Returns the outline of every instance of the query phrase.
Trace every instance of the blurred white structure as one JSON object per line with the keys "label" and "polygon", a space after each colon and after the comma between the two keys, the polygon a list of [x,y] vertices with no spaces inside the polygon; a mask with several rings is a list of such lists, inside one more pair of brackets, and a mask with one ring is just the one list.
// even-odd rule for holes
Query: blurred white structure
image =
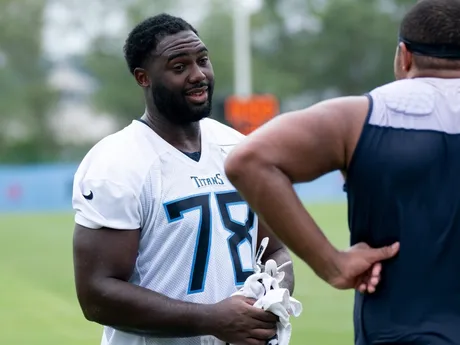
{"label": "blurred white structure", "polygon": [[114,119],[107,114],[102,114],[97,112],[91,107],[90,98],[95,89],[95,83],[91,78],[81,73],[71,66],[63,62],[55,65],[49,79],[50,84],[57,89],[62,92],[62,96],[53,115],[52,114],[50,125],[55,132],[60,143],[67,144],[80,144],[86,142],[93,142],[113,132],[117,129],[117,125]]}
{"label": "blurred white structure", "polygon": [[261,1],[255,0],[233,0],[233,30],[234,52],[234,94],[243,97],[249,97],[252,93],[252,69],[251,62],[252,58],[251,49],[251,32],[250,19],[252,14],[259,9],[261,5]]}
{"label": "blurred white structure", "polygon": [[251,41],[250,22],[250,10],[247,5],[247,1],[243,0],[233,0],[233,28],[234,50],[234,95],[246,97],[252,95]]}

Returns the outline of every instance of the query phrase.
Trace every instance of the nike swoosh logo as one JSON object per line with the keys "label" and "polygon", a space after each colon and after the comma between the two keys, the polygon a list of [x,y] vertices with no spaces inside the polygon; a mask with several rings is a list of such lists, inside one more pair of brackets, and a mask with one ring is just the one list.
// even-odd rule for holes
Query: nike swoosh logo
{"label": "nike swoosh logo", "polygon": [[84,198],[88,200],[92,200],[93,198],[93,193],[91,190],[90,193],[88,195],[82,194]]}

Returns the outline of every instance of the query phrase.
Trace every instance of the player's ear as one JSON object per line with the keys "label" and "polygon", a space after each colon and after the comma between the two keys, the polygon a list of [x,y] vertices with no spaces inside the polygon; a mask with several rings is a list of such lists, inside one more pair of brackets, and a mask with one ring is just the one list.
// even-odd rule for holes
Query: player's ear
{"label": "player's ear", "polygon": [[149,87],[150,85],[150,78],[146,70],[142,68],[136,68],[134,71],[134,76],[139,86],[144,87]]}
{"label": "player's ear", "polygon": [[412,58],[413,57],[411,52],[409,51],[408,50],[405,44],[406,43],[400,42],[399,47],[401,56],[400,61],[402,70],[406,72],[410,70],[412,66],[413,63]]}

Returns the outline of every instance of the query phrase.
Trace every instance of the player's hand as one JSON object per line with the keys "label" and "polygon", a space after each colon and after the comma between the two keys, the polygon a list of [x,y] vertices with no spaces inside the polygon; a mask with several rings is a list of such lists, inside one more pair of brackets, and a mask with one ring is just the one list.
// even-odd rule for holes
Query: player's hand
{"label": "player's hand", "polygon": [[227,343],[242,345],[265,345],[267,340],[273,337],[276,333],[276,329],[277,317],[273,314],[258,308],[253,307],[255,300],[240,296],[233,296],[213,305],[212,326],[211,324],[212,335]]}
{"label": "player's hand", "polygon": [[378,262],[372,265],[372,266],[366,273],[362,275],[360,280],[355,288],[362,293],[371,293],[375,292],[378,284],[379,284],[381,278],[382,262]]}
{"label": "player's hand", "polygon": [[346,251],[342,252],[338,255],[336,263],[339,273],[336,277],[332,277],[329,282],[333,287],[340,289],[348,289],[352,288],[357,289],[362,292],[374,292],[380,280],[380,275],[382,267],[381,262],[395,256],[399,250],[399,241],[389,246],[378,248],[372,248],[364,243],[359,243],[351,247]]}

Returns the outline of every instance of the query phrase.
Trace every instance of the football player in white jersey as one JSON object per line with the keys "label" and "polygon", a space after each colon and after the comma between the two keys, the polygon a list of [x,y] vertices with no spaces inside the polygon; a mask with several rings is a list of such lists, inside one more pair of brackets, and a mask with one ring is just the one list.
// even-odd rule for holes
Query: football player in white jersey
{"label": "football player in white jersey", "polygon": [[[289,252],[275,238],[264,231],[255,215],[229,182],[224,172],[224,161],[228,153],[243,137],[240,133],[209,118],[214,82],[213,70],[206,47],[193,27],[182,19],[162,14],[143,21],[128,36],[124,50],[129,69],[144,92],[146,105],[145,114],[120,131],[105,138],[95,145],[84,158],[75,175],[73,194],[73,206],[75,210],[74,259],[77,292],[80,304],[86,318],[105,326],[102,341],[103,345],[193,345],[226,343],[239,344],[263,344],[275,334],[277,317],[253,306],[254,300],[231,296],[253,271],[255,250],[263,237],[271,237],[263,260],[274,259],[279,265],[290,261]],[[292,266],[286,266],[284,284],[292,292],[294,283]]]}

